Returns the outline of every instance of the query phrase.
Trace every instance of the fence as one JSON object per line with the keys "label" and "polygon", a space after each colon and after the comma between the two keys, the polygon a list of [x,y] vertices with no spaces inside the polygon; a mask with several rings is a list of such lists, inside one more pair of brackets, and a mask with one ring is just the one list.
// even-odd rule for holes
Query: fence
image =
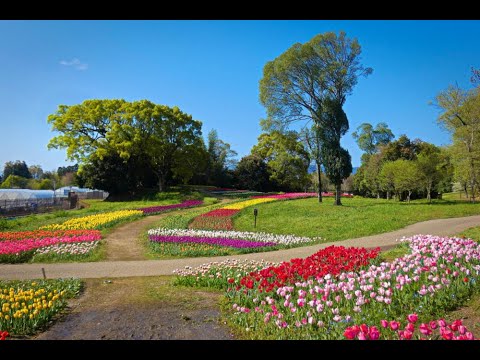
{"label": "fence", "polygon": [[43,213],[52,211],[57,210],[66,210],[71,208],[71,204],[69,198],[49,198],[47,199],[32,199],[24,200],[26,199],[14,200],[0,200],[0,217],[11,217],[22,216],[37,213]]}

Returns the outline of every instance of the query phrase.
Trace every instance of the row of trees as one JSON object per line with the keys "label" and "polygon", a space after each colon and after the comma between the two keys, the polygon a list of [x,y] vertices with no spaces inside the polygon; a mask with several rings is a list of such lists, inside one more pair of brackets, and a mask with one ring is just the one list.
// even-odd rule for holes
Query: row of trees
{"label": "row of trees", "polygon": [[17,188],[40,190],[49,190],[63,186],[68,186],[76,184],[76,173],[78,169],[78,165],[74,165],[65,167],[60,167],[55,171],[44,171],[40,165],[34,165],[28,166],[25,161],[16,160],[18,161],[10,161],[5,163],[2,176],[0,176],[0,188],[8,189]]}
{"label": "row of trees", "polygon": [[466,197],[474,202],[480,189],[480,101],[480,72],[472,68],[471,89],[462,89],[457,85],[452,85],[437,95],[434,103],[441,111],[438,120],[439,124],[451,133],[453,143],[442,148],[417,139],[412,141],[405,135],[400,136],[398,140],[392,141],[394,135],[385,123],[380,123],[374,128],[371,124],[365,123],[359,126],[353,136],[364,153],[362,157],[362,164],[354,178],[355,191],[363,195],[390,198],[391,194],[396,194],[400,200],[405,194],[408,201],[413,194],[431,199],[433,194],[451,191],[454,184],[465,192]]}
{"label": "row of trees", "polygon": [[367,123],[359,126],[358,130],[353,134],[360,148],[366,152],[362,156],[362,163],[354,177],[354,187],[356,192],[365,196],[391,198],[393,194],[399,199],[405,198],[408,202],[413,194],[417,197],[425,196],[430,201],[433,193],[441,193],[451,191],[453,169],[448,152],[445,148],[441,148],[418,139],[412,141],[405,135],[401,135],[396,141],[390,141],[395,137],[386,124],[382,123],[375,128]]}

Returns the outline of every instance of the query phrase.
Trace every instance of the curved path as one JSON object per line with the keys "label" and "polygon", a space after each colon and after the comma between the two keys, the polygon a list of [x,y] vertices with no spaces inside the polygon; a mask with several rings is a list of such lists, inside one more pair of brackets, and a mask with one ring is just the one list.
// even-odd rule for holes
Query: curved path
{"label": "curved path", "polygon": [[[286,261],[292,258],[304,257],[308,256],[322,248],[332,245],[375,247],[389,248],[397,244],[396,240],[404,236],[411,236],[417,234],[429,234],[443,236],[454,235],[468,228],[480,225],[480,215],[466,217],[431,220],[410,225],[402,229],[391,232],[365,237],[277,251],[230,256],[175,259],[171,260],[144,260],[122,261],[109,261],[90,263],[29,264],[0,265],[0,279],[33,279],[42,277],[42,268],[44,268],[48,278],[72,277],[87,278],[106,278],[167,275],[171,275],[173,270],[187,266],[197,266],[207,262],[236,258],[237,259],[251,259],[258,260],[262,259],[275,262]],[[142,229],[150,222],[148,217],[139,225],[134,226]],[[135,240],[138,236],[138,232],[136,236],[132,235]],[[160,217],[152,219],[152,223]]]}

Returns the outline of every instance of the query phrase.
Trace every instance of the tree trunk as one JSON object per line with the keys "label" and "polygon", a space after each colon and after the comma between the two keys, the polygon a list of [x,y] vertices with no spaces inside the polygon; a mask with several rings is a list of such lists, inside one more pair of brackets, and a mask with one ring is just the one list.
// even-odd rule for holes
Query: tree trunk
{"label": "tree trunk", "polygon": [[389,190],[388,189],[387,193],[386,197],[387,195],[387,200],[390,200],[391,198],[391,194]]}
{"label": "tree trunk", "polygon": [[158,182],[159,192],[163,192],[165,188],[165,179],[162,173],[159,173],[157,174],[158,178]]}
{"label": "tree trunk", "polygon": [[317,160],[316,163],[317,174],[318,186],[318,202],[321,203],[322,203],[322,189],[321,172],[321,167],[319,162]]}
{"label": "tree trunk", "polygon": [[380,193],[381,192],[377,191],[377,199],[380,199]]}
{"label": "tree trunk", "polygon": [[427,199],[429,202],[430,204],[431,202],[431,186],[427,186]]}
{"label": "tree trunk", "polygon": [[467,185],[465,182],[464,187],[464,188],[466,199],[468,199],[468,194]]}
{"label": "tree trunk", "polygon": [[341,200],[341,183],[337,184],[336,185],[335,200],[334,205],[338,205],[336,206],[342,205]]}
{"label": "tree trunk", "polygon": [[407,202],[410,203],[410,198],[412,191],[410,190],[408,190]]}

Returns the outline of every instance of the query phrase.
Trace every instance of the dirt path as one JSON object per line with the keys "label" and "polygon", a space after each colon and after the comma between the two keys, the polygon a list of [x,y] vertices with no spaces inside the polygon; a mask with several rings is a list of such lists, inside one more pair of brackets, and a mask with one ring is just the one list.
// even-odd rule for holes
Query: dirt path
{"label": "dirt path", "polygon": [[210,261],[221,261],[228,258],[249,259],[262,259],[279,262],[288,260],[292,258],[308,256],[322,248],[333,245],[376,247],[387,247],[394,246],[399,238],[416,234],[428,234],[444,236],[456,234],[468,228],[480,225],[480,215],[467,217],[431,220],[414,224],[392,232],[353,239],[277,251],[230,256],[207,258],[191,258],[168,260],[118,261],[110,261],[91,263],[29,264],[0,265],[0,279],[33,279],[42,277],[42,268],[44,268],[48,278],[72,277],[87,278],[105,278],[171,275],[173,270],[187,266],[197,266]]}
{"label": "dirt path", "polygon": [[106,249],[106,261],[117,261],[140,260],[145,260],[145,250],[141,243],[140,238],[141,234],[150,226],[169,214],[154,215],[143,218],[137,221],[125,224],[115,229],[105,237]]}
{"label": "dirt path", "polygon": [[109,339],[114,340],[181,339],[199,340],[204,339],[232,339],[229,329],[221,322],[218,302],[220,293],[200,291],[192,288],[174,288],[166,278],[160,277],[136,278],[124,278],[105,281],[104,279],[91,279],[86,281],[86,288],[84,294],[78,299],[71,302],[69,313],[63,317],[47,330],[34,338],[41,340],[94,340]]}

